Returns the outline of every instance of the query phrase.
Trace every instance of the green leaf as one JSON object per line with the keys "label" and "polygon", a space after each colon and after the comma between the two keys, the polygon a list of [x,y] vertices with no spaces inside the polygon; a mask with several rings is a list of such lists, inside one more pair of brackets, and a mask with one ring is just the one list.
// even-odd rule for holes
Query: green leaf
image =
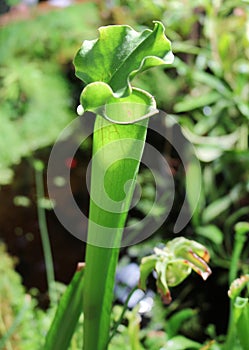
{"label": "green leaf", "polygon": [[76,75],[87,84],[98,81],[107,83],[117,96],[120,97],[131,92],[130,81],[138,73],[155,66],[172,63],[173,57],[169,40],[164,36],[164,27],[161,22],[156,22],[153,30],[146,29],[141,33],[134,30],[129,26],[125,25],[117,25],[102,27],[99,28],[99,39],[90,41],[85,40],[81,48],[78,52],[75,58],[74,63],[76,70]]}
{"label": "green leaf", "polygon": [[179,284],[184,281],[191,272],[191,267],[188,265],[186,264],[185,266],[182,262],[182,260],[174,260],[176,261],[169,262],[167,266],[166,275],[167,281],[169,286],[175,286]]}
{"label": "green leaf", "polygon": [[240,137],[239,131],[237,130],[232,133],[224,135],[214,136],[200,136],[193,132],[190,127],[186,124],[187,120],[184,122],[185,126],[182,130],[184,135],[189,141],[195,145],[196,155],[201,161],[208,162],[212,161],[218,158],[226,151],[233,149],[238,141]]}
{"label": "green leaf", "polygon": [[[76,71],[76,75],[87,84],[82,93],[80,101],[84,111],[90,111],[103,116],[110,121],[121,124],[133,123],[141,119],[146,119],[157,112],[154,98],[144,90],[132,88],[130,82],[138,73],[155,66],[164,65],[171,63],[173,59],[170,42],[164,34],[164,26],[159,22],[155,22],[154,31],[147,29],[140,33],[125,25],[122,26],[118,25],[103,27],[99,28],[99,38],[91,41],[84,41],[74,60]],[[108,104],[112,105],[111,111],[114,103],[122,103],[127,104],[127,113],[120,114],[116,113],[111,117],[109,114]],[[145,108],[133,108],[134,104],[148,106]]]}
{"label": "green leaf", "polygon": [[202,219],[205,224],[210,222],[215,219],[221,215],[227,210],[228,210],[231,205],[235,200],[239,199],[240,189],[241,188],[235,187],[228,194],[215,200],[215,201],[209,204],[203,211],[202,215]]}
{"label": "green leaf", "polygon": [[167,269],[168,265],[167,262],[163,261],[161,261],[160,259],[156,262],[155,267],[155,269],[157,273],[157,279],[156,283],[157,285],[157,289],[160,294],[162,299],[165,304],[169,304],[171,301],[172,300],[167,281]]}
{"label": "green leaf", "polygon": [[187,338],[183,336],[178,335],[173,338],[170,339],[167,343],[161,350],[188,350],[199,349],[201,348],[201,344]]}
{"label": "green leaf", "polygon": [[193,213],[192,220],[195,225],[198,222],[199,218],[199,213],[198,209],[200,205],[200,197],[202,193],[202,178],[200,166],[199,161],[195,158],[191,160],[191,161],[188,165],[187,169],[186,170],[186,188],[188,203],[190,207],[190,212]]}
{"label": "green leaf", "polygon": [[53,321],[51,326],[47,334],[45,341],[44,350],[68,350],[70,343],[81,313],[82,309],[83,297],[82,299],[83,291],[83,276],[84,272],[83,268],[80,272],[76,272],[71,282],[67,288],[60,301]]}
{"label": "green leaf", "polygon": [[228,86],[220,79],[217,77],[205,72],[201,71],[194,71],[193,74],[193,78],[197,81],[207,85],[217,91],[220,95],[225,97],[228,99],[232,99],[232,92]]}
{"label": "green leaf", "polygon": [[167,321],[166,329],[168,337],[171,338],[177,335],[178,334],[181,327],[184,322],[192,317],[196,314],[196,311],[192,309],[188,308],[185,308],[173,314]]}
{"label": "green leaf", "polygon": [[223,240],[223,234],[222,232],[217,226],[213,225],[207,225],[205,226],[200,226],[195,229],[195,230],[197,234],[209,239],[211,241],[215,244],[217,245],[221,245]]}
{"label": "green leaf", "polygon": [[182,101],[175,104],[174,108],[175,112],[179,113],[189,111],[206,106],[207,106],[214,103],[220,99],[220,94],[216,92],[212,91],[207,94],[193,97],[194,96],[188,96],[182,100]]}
{"label": "green leaf", "polygon": [[240,136],[238,131],[237,130],[234,132],[230,134],[215,136],[200,136],[195,134],[185,127],[183,130],[184,135],[192,142],[195,144],[200,145],[214,147],[218,149],[224,150],[228,150],[233,147],[236,142]]}
{"label": "green leaf", "polygon": [[154,269],[157,259],[156,255],[150,255],[152,256],[145,257],[142,259],[140,267],[140,280],[139,285],[141,289],[146,290],[146,281],[149,275]]}

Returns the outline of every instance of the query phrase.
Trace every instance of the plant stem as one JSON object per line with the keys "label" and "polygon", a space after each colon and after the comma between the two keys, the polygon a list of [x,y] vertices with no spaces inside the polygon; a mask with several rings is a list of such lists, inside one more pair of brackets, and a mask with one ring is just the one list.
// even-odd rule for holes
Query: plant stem
{"label": "plant stem", "polygon": [[243,222],[236,224],[235,227],[235,239],[233,252],[231,260],[231,265],[229,273],[229,284],[231,284],[235,278],[237,278],[238,267],[239,263],[240,256],[247,238],[246,235],[248,231],[248,229],[247,225],[243,225]]}
{"label": "plant stem", "polygon": [[[88,243],[86,253],[86,261],[83,302],[84,320],[84,350],[106,350],[108,345],[110,326],[110,317],[112,305],[116,266],[118,261],[119,249],[123,231],[134,189],[134,183],[138,170],[143,150],[146,134],[148,121],[144,121],[139,124],[127,125],[118,125],[109,123],[100,116],[97,116],[95,124],[93,143],[93,152],[91,181],[91,194],[88,233]],[[105,209],[107,205],[104,190],[115,201],[122,201],[121,212],[114,212]],[[103,191],[103,182],[99,180],[100,174],[104,174],[105,187]],[[130,179],[128,189],[124,195],[124,187]],[[138,140],[143,141],[138,144],[135,142]],[[110,234],[110,230],[113,230],[114,234]],[[95,194],[95,200],[91,197]]]}
{"label": "plant stem", "polygon": [[46,270],[46,274],[50,301],[53,304],[57,303],[57,299],[52,289],[55,281],[54,272],[54,268],[52,255],[51,248],[48,231],[47,227],[45,210],[41,205],[41,199],[44,198],[43,170],[44,167],[42,162],[36,159],[34,162],[36,189],[37,201],[37,211],[39,227],[40,231],[43,250]]}
{"label": "plant stem", "polygon": [[108,341],[108,345],[110,343],[112,339],[115,335],[119,326],[123,320],[125,313],[128,308],[128,304],[133,294],[138,288],[139,287],[134,287],[130,292],[123,306],[123,309],[118,320],[114,323],[111,335],[110,336]]}

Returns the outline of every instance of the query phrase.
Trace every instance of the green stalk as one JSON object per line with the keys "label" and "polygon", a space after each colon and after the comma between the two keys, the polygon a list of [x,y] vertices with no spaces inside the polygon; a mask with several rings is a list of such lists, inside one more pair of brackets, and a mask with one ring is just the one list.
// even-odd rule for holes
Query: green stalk
{"label": "green stalk", "polygon": [[112,339],[115,335],[117,331],[118,328],[122,322],[124,318],[126,311],[127,311],[129,302],[131,298],[134,293],[138,288],[139,287],[134,287],[130,292],[123,306],[123,309],[119,318],[114,324],[112,328],[112,330],[111,334],[109,338],[108,344],[110,343]]}
{"label": "green stalk", "polygon": [[41,237],[43,251],[46,270],[46,274],[49,294],[50,302],[53,304],[57,303],[57,298],[55,297],[55,293],[53,293],[52,287],[55,281],[54,272],[54,268],[52,255],[51,248],[48,231],[45,211],[40,202],[44,196],[43,173],[44,166],[42,162],[36,159],[33,163],[34,164],[35,174],[36,191],[37,197],[37,210],[38,220]]}
{"label": "green stalk", "polygon": [[[107,350],[110,328],[110,316],[111,312],[116,268],[122,235],[134,189],[135,179],[137,175],[145,141],[148,121],[146,120],[138,124],[126,125],[120,125],[112,124],[105,120],[101,116],[97,116],[95,124],[93,143],[93,150],[91,194],[91,198],[93,193],[98,204],[91,199],[90,203],[90,208],[88,234],[88,243],[86,254],[86,264],[84,282],[85,287],[83,300],[84,322],[84,350]],[[104,195],[101,181],[98,181],[98,175],[104,173],[105,190],[108,196],[115,201],[122,201],[120,213],[105,210],[107,204]],[[106,159],[111,165],[106,169]],[[126,183],[126,193],[124,193],[124,186]],[[128,186],[126,182],[132,180]],[[115,229],[110,233],[112,228]]]}
{"label": "green stalk", "polygon": [[234,247],[232,255],[230,268],[229,275],[229,286],[237,276],[238,271],[239,267],[239,262],[242,251],[246,242],[247,238],[246,234],[248,233],[248,227],[247,223],[240,222],[235,225],[235,234]]}

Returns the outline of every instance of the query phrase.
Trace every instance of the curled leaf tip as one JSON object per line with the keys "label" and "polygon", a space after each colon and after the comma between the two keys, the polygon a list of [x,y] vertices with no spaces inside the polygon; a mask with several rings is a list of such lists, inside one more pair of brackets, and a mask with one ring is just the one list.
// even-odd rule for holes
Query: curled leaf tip
{"label": "curled leaf tip", "polygon": [[[200,254],[200,251],[199,253],[200,255],[197,254],[192,250],[190,248],[189,253],[189,259],[185,262],[190,265],[191,268],[203,278],[203,280],[206,280],[209,276],[212,273],[210,268],[209,267],[206,262],[209,261],[209,254],[208,253],[208,257],[206,254]],[[207,251],[206,248],[205,251]],[[208,259],[208,260],[204,260],[207,259]]]}
{"label": "curled leaf tip", "polygon": [[[93,111],[97,114],[100,107],[100,115],[104,116],[117,123],[133,123],[139,120],[148,118],[156,113],[151,113],[151,107],[156,106],[154,98],[147,92],[140,89],[136,89],[131,86],[131,81],[138,73],[153,67],[172,63],[173,59],[170,42],[165,35],[165,29],[162,23],[158,21],[154,23],[154,30],[146,29],[139,33],[129,26],[125,25],[116,25],[101,27],[99,29],[99,38],[91,41],[84,41],[74,60],[76,74],[86,85],[81,95],[81,105],[85,111]],[[107,106],[113,103],[136,103],[139,94],[140,103],[149,106],[149,110],[144,111],[138,118],[126,118],[121,122],[110,117],[106,112],[102,113],[102,106]]]}
{"label": "curled leaf tip", "polygon": [[76,270],[77,272],[82,270],[85,269],[85,262],[78,262]]}
{"label": "curled leaf tip", "polygon": [[204,281],[208,279],[207,278],[210,276],[211,272],[211,269],[210,271],[209,267],[207,271],[200,271],[200,273],[199,273],[201,277],[202,277]]}
{"label": "curled leaf tip", "polygon": [[201,253],[200,258],[204,260],[205,262],[209,262],[210,258],[210,255],[207,249],[204,249],[202,255]]}
{"label": "curled leaf tip", "polygon": [[228,292],[228,296],[232,299],[235,299],[248,284],[249,286],[249,274],[245,274],[247,275],[242,275],[241,277],[234,280],[231,284]]}

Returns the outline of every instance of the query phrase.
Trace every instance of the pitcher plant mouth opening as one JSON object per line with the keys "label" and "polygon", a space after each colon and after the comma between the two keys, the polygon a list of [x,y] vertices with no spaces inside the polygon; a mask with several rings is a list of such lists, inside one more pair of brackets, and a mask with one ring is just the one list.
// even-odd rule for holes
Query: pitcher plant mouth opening
{"label": "pitcher plant mouth opening", "polygon": [[[86,86],[83,91],[80,98],[81,103],[76,110],[81,117],[85,112],[89,111],[101,116],[111,123],[124,125],[137,123],[145,119],[152,117],[159,113],[159,111],[156,107],[156,102],[153,96],[143,90],[133,87],[129,96],[117,98],[107,83],[99,82],[93,83]],[[97,93],[98,97],[103,94],[105,97],[105,103],[102,105],[97,105],[96,100],[92,101],[92,96],[96,96]],[[101,102],[103,102],[102,98]]]}
{"label": "pitcher plant mouth opening", "polygon": [[[95,111],[106,120],[112,124],[127,125],[139,123],[139,122],[150,118],[158,115],[160,110],[156,109],[151,109],[149,112],[138,117],[135,116],[131,110],[127,110],[127,114],[123,114],[116,116],[116,118],[115,119],[110,117],[106,106],[102,106],[102,107],[96,109]],[[85,111],[84,113],[83,108],[80,104],[77,109],[78,113],[78,115],[84,117]]]}

